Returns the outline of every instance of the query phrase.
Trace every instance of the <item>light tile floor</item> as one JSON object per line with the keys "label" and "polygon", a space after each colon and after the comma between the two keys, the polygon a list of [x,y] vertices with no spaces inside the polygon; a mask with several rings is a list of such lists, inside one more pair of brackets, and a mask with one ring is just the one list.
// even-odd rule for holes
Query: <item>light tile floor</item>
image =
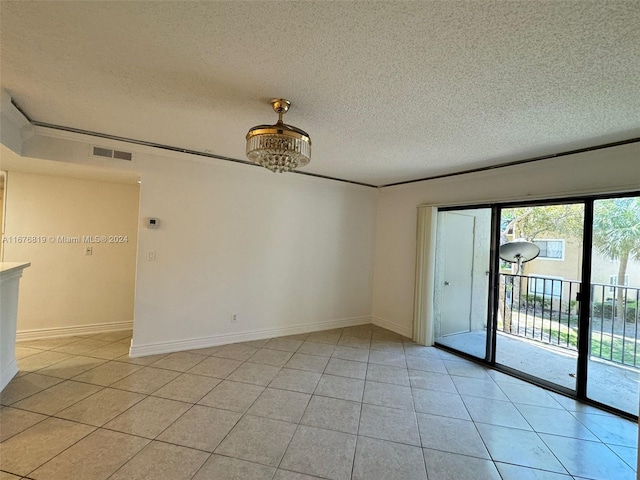
{"label": "light tile floor", "polygon": [[567,480],[572,479],[629,480],[636,478],[637,424],[552,393],[432,347],[423,347],[377,326],[361,326],[141,358],[128,358],[130,331],[19,343],[18,347],[20,373],[0,395],[0,480],[26,478],[39,480],[232,479],[304,480],[313,478],[383,480]]}

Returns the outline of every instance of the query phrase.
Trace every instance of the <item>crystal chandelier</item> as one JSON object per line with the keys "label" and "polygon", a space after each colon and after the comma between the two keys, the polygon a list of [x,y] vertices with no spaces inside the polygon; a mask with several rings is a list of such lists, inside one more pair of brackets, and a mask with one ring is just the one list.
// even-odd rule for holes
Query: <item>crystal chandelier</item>
{"label": "crystal chandelier", "polygon": [[246,148],[247,157],[252,161],[274,172],[282,173],[308,164],[310,160],[311,148],[311,140],[308,134],[302,130],[290,125],[284,124],[282,120],[283,114],[287,112],[291,104],[287,99],[273,99],[271,103],[274,110],[279,116],[278,122],[274,125],[261,125],[251,128],[246,136],[247,143]]}

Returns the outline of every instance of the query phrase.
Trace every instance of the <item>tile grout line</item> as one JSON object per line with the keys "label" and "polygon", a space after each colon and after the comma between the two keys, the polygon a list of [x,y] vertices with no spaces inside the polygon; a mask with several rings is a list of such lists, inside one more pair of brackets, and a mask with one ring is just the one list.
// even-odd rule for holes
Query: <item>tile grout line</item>
{"label": "tile grout line", "polygon": [[[411,377],[409,376],[410,389],[413,406],[413,410],[414,416],[416,423],[420,445],[420,451],[424,468],[425,476],[427,480],[429,476],[428,471],[426,459],[424,449],[425,448],[422,439],[422,434],[419,420],[418,419],[416,407],[415,398],[413,394],[413,386],[411,383]],[[407,369],[408,372],[408,366]]]}
{"label": "tile grout line", "polygon": [[[97,431],[97,427],[93,427],[94,429],[74,442],[70,445],[55,455],[32,470],[25,476],[30,476],[34,472],[43,466],[52,461],[60,455],[71,448],[78,443],[86,438],[90,435]],[[55,418],[50,416],[49,418]]]}
{"label": "tile grout line", "polygon": [[[236,427],[249,413],[248,413],[252,406],[257,402],[260,397],[268,387],[268,386],[263,386],[263,390],[245,410],[241,412],[241,416],[231,429],[227,433],[223,438],[218,444],[211,454],[209,458],[215,454],[220,455],[222,454],[216,454],[215,452],[224,442],[234,430]],[[227,375],[223,381],[227,379],[230,375],[243,365],[247,363],[247,360],[244,362]],[[255,462],[251,462],[247,460],[234,457],[231,457],[226,455],[222,455],[226,457],[239,460],[246,461],[260,465],[263,465],[259,463]],[[278,467],[276,467],[273,474],[271,478],[272,478],[276,475]],[[277,367],[279,369],[276,375],[281,371],[283,367]],[[267,343],[258,350],[259,351],[266,347]],[[286,448],[284,453],[283,451],[283,458],[286,452]],[[264,465],[269,467],[274,468],[270,465]],[[240,383],[247,384],[249,383],[237,382]],[[281,458],[279,464],[283,459]],[[249,385],[255,385],[254,383]],[[265,416],[260,418],[266,418]],[[293,438],[293,434],[290,440]],[[230,379],[226,381],[231,381]],[[294,433],[295,435],[295,430]]]}
{"label": "tile grout line", "polygon": [[[255,399],[246,409],[233,427],[229,431],[216,447],[212,453],[212,456],[219,446],[223,444],[226,439],[240,422],[247,416],[249,411],[252,407],[258,400],[266,390],[271,382],[284,367],[276,367],[280,369],[276,373],[271,381],[265,386],[263,386],[263,391]],[[286,447],[283,452],[282,456],[279,461],[277,466],[274,469],[274,472],[271,478],[274,478],[277,473],[278,468],[281,463],[288,448],[298,428],[299,424],[297,424],[296,429],[292,435]],[[243,365],[249,361],[247,359],[243,364],[239,365],[234,371],[229,373],[227,377],[231,375],[232,373]],[[265,345],[258,350],[259,351],[265,348],[268,344],[268,341]],[[264,465],[272,468],[274,468],[271,465]],[[244,459],[239,459],[237,460],[248,461]],[[255,462],[249,462],[254,463],[261,465],[263,465]],[[237,457],[229,457],[234,459]],[[292,357],[295,352],[295,350],[292,354]],[[258,353],[255,351],[254,355]],[[262,418],[268,418],[266,417],[259,417]],[[237,383],[243,383],[242,381]]]}
{"label": "tile grout line", "polygon": [[[5,441],[51,418],[61,419],[67,421],[69,421],[94,428],[91,432],[81,438],[29,473],[31,473],[54,459],[92,434],[99,430],[111,431],[146,439],[148,443],[115,471],[110,476],[112,476],[137,455],[141,451],[154,441],[189,449],[200,451],[209,454],[194,474],[194,477],[200,470],[215,453],[186,446],[162,440],[157,440],[158,437],[177,422],[197,405],[212,408],[219,408],[199,404],[199,402],[216,388],[234,372],[243,365],[250,363],[250,357],[245,360],[233,370],[222,379],[206,375],[201,375],[189,372],[189,370],[209,358],[216,358],[237,360],[237,359],[216,355],[217,351],[210,354],[204,354],[205,357],[185,371],[181,370],[164,369],[161,367],[153,367],[153,364],[140,365],[130,362],[119,361],[118,358],[114,359],[106,359],[98,357],[91,357],[89,352],[84,353],[70,354],[69,358],[43,367],[39,370],[28,372],[25,376],[32,374],[56,364],[77,357],[83,357],[98,358],[105,361],[102,364],[85,371],[89,371],[112,362],[127,363],[139,366],[140,368],[132,372],[117,380],[109,385],[100,385],[74,380],[74,377],[70,378],[65,378],[53,377],[49,375],[38,374],[38,375],[47,376],[61,381],[56,384],[52,385],[24,398],[14,402],[14,404],[50,389],[57,385],[65,384],[65,382],[72,381],[78,383],[84,383],[96,386],[101,387],[99,390],[65,407],[61,410],[51,415],[45,414],[45,418],[37,422],[26,429],[18,432],[5,440]],[[152,439],[125,432],[120,432],[116,430],[107,429],[103,426],[99,427],[72,420],[63,419],[57,416],[60,412],[94,396],[101,392],[107,388],[120,391],[136,393],[144,396],[125,410],[114,417],[116,418],[146,399],[150,397],[157,398],[165,398],[153,395],[158,391],[170,383],[178,379],[185,374],[199,376],[206,378],[213,378],[219,382],[207,392],[202,395],[198,399],[193,402],[190,401],[186,402],[179,400],[168,399],[166,400],[179,401],[190,405],[185,411],[176,418],[165,428]],[[148,367],[170,371],[178,374],[176,377],[161,385],[156,388],[151,393],[137,392],[130,390],[126,390],[123,388],[116,388],[111,386],[147,368]],[[394,365],[388,365],[372,362],[369,356],[367,362],[361,362],[358,360],[352,360],[342,359],[341,360],[354,362],[366,363],[365,375],[363,388],[359,403],[360,410],[356,438],[356,445],[354,448],[354,454],[352,460],[351,470],[353,475],[355,467],[355,460],[357,452],[357,444],[360,437],[360,430],[362,419],[362,411],[365,405],[364,396],[365,387],[367,381],[376,382],[385,385],[397,385],[393,383],[381,382],[377,380],[368,380],[369,372],[372,365],[394,368],[401,368],[406,371],[408,376],[410,370],[406,361],[407,355],[415,356],[406,352],[406,341],[389,343],[400,343],[403,347],[403,353],[405,360],[405,367],[398,367]],[[316,393],[321,380],[324,375],[335,375],[325,373],[332,358],[340,359],[339,357],[334,357],[335,349],[340,346],[340,341],[345,334],[345,329],[342,329],[342,333],[335,344],[331,344],[327,343],[326,345],[333,345],[334,349],[330,356],[322,355],[316,355],[312,353],[305,353],[304,355],[314,356],[328,359],[324,367],[322,372],[317,372],[320,376],[314,387],[313,392],[307,394],[309,398],[302,414],[296,424],[296,428],[284,451],[283,455],[274,472],[275,476],[296,433],[303,424],[301,423],[303,418],[309,407],[314,396],[329,398],[335,398]],[[540,437],[540,433],[533,426],[529,420],[523,415],[521,410],[518,406],[506,393],[499,382],[497,382],[495,378],[491,377],[491,381],[499,388],[499,390],[507,396],[508,401],[524,419],[527,424],[531,427],[531,430],[522,430],[525,431],[533,431],[537,437],[549,450],[560,464],[567,470],[548,444]],[[591,431],[587,424],[576,415],[577,412],[569,411],[564,405],[559,404],[562,411],[567,412],[580,423],[599,440],[592,443],[597,443],[605,445],[609,451],[623,462],[628,465],[626,461],[611,448],[611,444],[607,443],[598,435]],[[247,416],[250,409],[257,401],[267,388],[271,388],[275,390],[290,391],[295,392],[295,390],[288,390],[287,388],[269,387],[275,378],[275,375],[266,386],[262,386],[263,390],[241,415],[234,425],[225,436],[218,444],[216,448],[224,442],[227,437],[242,420]],[[463,404],[474,426],[475,430],[478,434],[497,471],[497,466],[496,461],[493,456],[489,451],[487,447],[484,439],[480,434],[478,428],[478,424],[484,424],[484,422],[476,422],[470,414],[468,407],[463,400]],[[421,450],[425,449],[422,445],[422,440],[420,424],[418,421],[415,400],[413,393],[414,388],[409,377],[409,387],[412,396],[413,412],[413,416],[416,422]],[[291,356],[283,366],[279,366],[276,375],[284,369],[288,369],[303,372],[308,372],[313,371],[289,366],[286,364],[298,353],[304,354],[298,351],[307,340],[305,338],[300,345],[293,351]],[[368,351],[370,356],[372,351],[377,351],[397,355],[401,355],[392,348],[388,350],[382,349],[372,349],[373,338],[373,334],[369,333],[369,348],[360,348],[362,350]],[[472,376],[460,375],[453,375],[447,371],[447,375],[452,381],[458,396],[462,399],[463,395],[458,384],[454,382],[452,377],[469,378],[476,378]],[[121,342],[119,340],[113,341],[96,349],[100,349],[110,345],[114,345]],[[30,411],[8,405],[3,408],[10,408],[30,412]],[[411,445],[391,440],[382,440],[402,445]],[[266,344],[257,349],[254,354],[266,347]],[[356,380],[352,377],[345,377],[341,375],[336,377]],[[332,432],[340,432],[340,430],[334,430],[330,428],[325,429]],[[479,458],[472,455],[457,454],[460,455],[475,458]],[[425,465],[425,473],[426,471],[426,461],[423,454],[423,461]],[[438,391],[429,389],[417,389],[427,391]],[[251,383],[237,382],[250,385],[257,385]],[[269,419],[271,417],[262,417],[258,414],[257,417]],[[441,361],[452,360],[448,358],[444,359],[440,358]],[[363,435],[361,437],[372,438],[377,438]],[[541,469],[528,467],[535,471]],[[363,337],[349,337],[352,338],[360,338],[364,341]],[[475,398],[488,398],[483,396],[479,396]],[[416,357],[427,358],[419,355],[415,355]],[[358,347],[349,346],[349,348],[358,348]],[[42,352],[52,351],[54,350],[45,350]],[[394,408],[386,406],[382,408]],[[113,419],[111,419],[103,425],[105,425]],[[464,363],[461,359],[459,363]],[[55,352],[62,353],[68,354],[65,352]],[[81,373],[75,376],[83,375]],[[571,439],[576,437],[567,437]],[[313,342],[316,343],[324,343],[322,342]],[[249,462],[252,463],[261,464],[254,462]],[[280,338],[287,338],[285,337],[277,337]],[[225,409],[220,410],[229,411]],[[555,436],[559,435],[549,434]],[[310,336],[308,334],[306,338]],[[386,341],[381,339],[380,341]],[[155,361],[163,359],[161,358]],[[231,382],[232,380],[227,380]]]}

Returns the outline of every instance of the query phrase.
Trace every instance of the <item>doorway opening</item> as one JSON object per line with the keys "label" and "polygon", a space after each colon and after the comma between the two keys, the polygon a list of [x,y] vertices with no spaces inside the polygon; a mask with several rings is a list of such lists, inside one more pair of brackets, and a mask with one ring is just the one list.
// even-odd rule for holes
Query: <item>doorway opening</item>
{"label": "doorway opening", "polygon": [[[57,336],[90,334],[131,328],[133,318],[140,189],[134,173],[114,173],[108,170],[84,166],[59,166],[56,162],[20,157],[12,153],[6,155],[8,175],[5,203],[3,262],[30,262],[31,266],[20,282],[20,303],[17,340],[32,340]],[[32,235],[37,241],[29,241]]]}
{"label": "doorway opening", "polygon": [[482,359],[486,358],[488,296],[490,265],[491,221],[491,209],[487,208],[470,209],[438,212],[437,225],[434,304],[434,335],[436,342]]}

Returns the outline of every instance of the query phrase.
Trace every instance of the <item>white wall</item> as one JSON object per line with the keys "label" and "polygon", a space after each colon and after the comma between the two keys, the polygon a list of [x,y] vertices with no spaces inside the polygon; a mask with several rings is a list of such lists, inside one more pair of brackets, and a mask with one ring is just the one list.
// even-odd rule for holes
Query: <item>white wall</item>
{"label": "white wall", "polygon": [[[293,174],[274,174],[262,168],[177,154],[170,158],[153,154],[146,148],[135,151],[133,162],[99,161],[88,157],[89,147],[73,141],[37,135],[23,145],[23,154],[31,157],[132,169],[140,173],[141,178],[138,258],[136,284],[133,353],[137,355],[296,332],[371,321],[377,189]],[[151,216],[160,219],[160,229],[153,230],[143,227],[145,218]],[[147,261],[148,251],[155,252],[155,261]],[[238,315],[237,323],[230,322],[233,313]],[[121,149],[131,151],[131,145],[121,145]]]}
{"label": "white wall", "polygon": [[374,264],[373,321],[402,333],[411,331],[413,318],[417,206],[423,204],[446,206],[451,205],[479,204],[497,201],[558,197],[601,192],[614,192],[640,190],[640,143],[622,146],[498,169],[381,189],[378,201],[378,218],[376,228],[376,251]]}
{"label": "white wall", "polygon": [[[157,158],[152,169],[142,169],[141,217],[159,217],[161,224],[158,230],[142,228],[140,237],[134,345],[203,338],[212,336],[317,324],[330,321],[351,319],[368,323],[371,313],[376,193],[373,189],[295,175],[280,175],[248,166],[202,164]],[[145,261],[149,250],[155,251],[156,261]],[[231,323],[231,315],[238,314],[238,323]]]}
{"label": "white wall", "polygon": [[[133,309],[137,232],[138,199],[139,189],[137,184],[121,184],[10,171],[7,178],[5,231],[3,257],[6,262],[32,262],[21,280],[17,330],[26,337],[80,332],[84,328],[100,325],[103,330],[133,321]],[[85,243],[83,236],[126,236],[126,242],[93,244]],[[19,238],[25,236],[38,237],[37,243],[19,242]],[[79,239],[78,243],[62,243],[59,237]],[[85,246],[92,246],[92,256],[85,255]]]}

